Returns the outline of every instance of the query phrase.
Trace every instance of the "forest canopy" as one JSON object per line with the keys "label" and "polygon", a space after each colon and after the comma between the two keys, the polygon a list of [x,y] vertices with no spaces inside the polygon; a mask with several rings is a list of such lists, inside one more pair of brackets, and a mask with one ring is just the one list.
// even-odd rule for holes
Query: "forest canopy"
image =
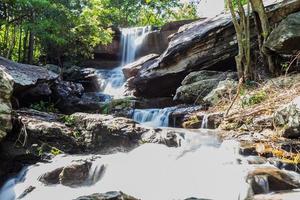
{"label": "forest canopy", "polygon": [[111,41],[113,32],[110,27],[125,27],[151,25],[160,26],[170,21],[196,18],[196,9],[194,4],[184,4],[177,0],[73,0],[2,0],[0,3],[0,55],[19,62],[28,63],[48,62],[61,64],[65,58],[78,61],[91,57],[94,47],[99,44],[107,44]]}

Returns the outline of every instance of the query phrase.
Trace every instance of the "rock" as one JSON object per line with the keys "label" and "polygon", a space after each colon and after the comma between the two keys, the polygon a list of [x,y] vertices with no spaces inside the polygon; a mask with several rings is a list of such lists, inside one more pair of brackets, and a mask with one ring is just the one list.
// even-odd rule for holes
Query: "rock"
{"label": "rock", "polygon": [[238,83],[237,81],[229,79],[225,79],[227,80],[221,81],[219,82],[218,86],[214,89],[208,94],[203,98],[203,100],[211,105],[215,105],[220,102],[222,98],[231,99],[233,99],[236,92],[237,87]]}
{"label": "rock", "polygon": [[261,164],[265,164],[267,163],[267,159],[263,157],[259,156],[248,156],[246,159],[249,165],[250,164],[255,164],[253,165]]}
{"label": "rock", "polygon": [[143,109],[160,108],[171,107],[176,105],[176,102],[170,97],[160,97],[162,98],[158,98],[144,99],[137,99],[135,102],[135,108],[138,109]]}
{"label": "rock", "polygon": [[12,127],[11,114],[12,110],[11,105],[11,97],[13,89],[13,86],[12,77],[5,72],[5,71],[0,68],[0,125],[0,141],[6,136],[7,132],[11,131]]}
{"label": "rock", "polygon": [[18,92],[37,85],[38,83],[45,82],[51,82],[58,78],[58,74],[56,74],[42,67],[31,65],[17,63],[9,60],[2,57],[0,57],[0,69],[4,70],[7,73],[12,77],[14,84],[14,92]]}
{"label": "rock", "polygon": [[[203,107],[201,106],[191,106],[183,105],[179,105],[173,108],[175,109],[170,113],[170,124],[174,126],[173,127],[183,128],[184,127],[183,124],[192,114],[203,109]],[[196,120],[192,122],[195,122],[193,126],[195,128],[199,128],[200,127],[199,123],[198,125],[196,124],[200,121]],[[191,128],[193,128],[192,127],[188,127]]]}
{"label": "rock", "polygon": [[76,161],[71,161],[73,162],[69,165],[55,169],[55,170],[48,172],[42,175],[39,179],[39,181],[47,185],[58,184],[60,184],[71,187],[81,186],[86,183],[87,183],[89,177],[89,173],[92,163],[88,160],[78,160]]}
{"label": "rock", "polygon": [[111,191],[113,192],[109,192],[101,194],[94,194],[87,196],[83,196],[76,199],[74,200],[139,200],[135,198],[125,194],[121,192]]}
{"label": "rock", "polygon": [[247,178],[247,182],[249,182],[251,186],[254,193],[255,194],[268,193],[272,191],[290,190],[298,188],[300,188],[300,184],[299,180],[294,180],[293,177],[288,172],[280,170],[276,168],[272,167],[261,167],[255,169],[248,174]]}
{"label": "rock", "polygon": [[140,69],[144,67],[144,68],[150,66],[155,60],[159,55],[155,54],[149,54],[149,55],[139,58],[138,60],[123,67],[122,70],[124,75],[126,79],[136,76]]}
{"label": "rock", "polygon": [[147,132],[146,133],[142,135],[142,142],[145,143],[152,143],[163,144],[169,147],[179,147],[181,146],[181,142],[183,139],[182,135],[184,135],[184,133],[176,130],[177,131],[170,129],[155,129],[155,130]]}
{"label": "rock", "polygon": [[54,72],[56,74],[61,74],[62,70],[61,70],[60,66],[52,64],[46,64],[44,67],[48,70]]}
{"label": "rock", "polygon": [[265,44],[266,47],[275,52],[279,54],[294,54],[299,50],[300,36],[300,11],[295,13],[288,15],[285,19],[280,22],[278,26],[273,29],[268,38]]}
{"label": "rock", "polygon": [[262,116],[255,117],[253,120],[253,127],[256,127],[254,128],[262,130],[269,129],[273,128],[273,116],[269,115],[260,115]]}
{"label": "rock", "polygon": [[17,196],[17,200],[24,198],[26,196],[34,190],[37,188],[33,186],[30,186],[26,189],[25,189],[23,193],[18,197]]}
{"label": "rock", "polygon": [[[204,69],[221,71],[225,71],[236,68],[234,58],[238,51],[235,35],[235,30],[231,21],[231,17],[229,13],[224,13],[213,18],[197,21],[186,25],[180,28],[179,30],[172,38],[167,49],[161,55],[153,65],[139,73],[134,82],[135,87],[139,96],[150,97],[172,96],[186,75],[192,71],[199,71]],[[279,22],[289,14],[300,10],[300,3],[297,1],[289,1],[277,2],[275,0],[271,1],[265,2],[267,9],[267,14],[269,18],[271,26],[272,26]],[[256,34],[253,21],[251,19],[251,26],[253,31],[251,34],[254,42]],[[254,44],[253,48],[257,48]]]}
{"label": "rock", "polygon": [[300,137],[300,96],[296,98],[293,101],[287,105],[280,108],[274,113],[273,118],[274,123],[275,127],[283,127],[282,136],[288,138],[296,138]]}
{"label": "rock", "polygon": [[64,167],[59,176],[59,180],[62,185],[68,186],[72,187],[82,185],[88,179],[89,175],[89,171],[91,167],[92,163],[87,161],[80,161],[82,162],[78,162],[66,167]]}
{"label": "rock", "polygon": [[37,111],[33,110],[28,110],[25,109],[16,111],[16,115],[14,117],[14,123],[15,131],[21,134],[24,134],[24,128],[26,128],[24,142],[29,148],[31,144],[38,144],[42,145],[41,150],[50,152],[53,150],[57,149],[64,152],[69,153],[76,153],[80,149],[79,145],[73,135],[73,130],[58,120],[58,116],[54,114],[50,114]]}
{"label": "rock", "polygon": [[208,95],[214,88],[218,86],[219,82],[224,80],[235,76],[235,73],[232,73],[228,72],[228,73],[212,71],[202,70],[204,71],[194,72],[190,73],[182,82],[182,86],[177,89],[176,94],[174,98],[174,100],[178,100],[183,102],[185,103],[189,103],[202,102],[204,97]]}
{"label": "rock", "polygon": [[107,115],[95,114],[80,113],[76,113],[70,116],[74,119],[74,123],[78,129],[84,136],[85,140],[85,144],[89,147],[94,151],[104,150],[116,148],[120,148],[120,150],[125,151],[134,147],[139,143],[140,138],[143,133],[149,130],[144,128],[140,126],[135,122],[133,120],[121,117],[115,117]]}
{"label": "rock", "polygon": [[64,70],[62,73],[63,80],[66,81],[78,83],[82,85],[84,89],[85,92],[97,92],[101,89],[98,81],[97,70],[93,68],[86,68],[82,69],[76,66],[74,66]]}
{"label": "rock", "polygon": [[183,121],[182,125],[184,128],[195,129],[203,128],[208,129],[216,129],[221,123],[224,117],[224,113],[220,112],[214,113],[197,112],[195,112],[197,113],[194,113],[187,115]]}
{"label": "rock", "polygon": [[58,184],[60,183],[60,179],[59,177],[61,173],[64,168],[63,167],[59,167],[61,168],[58,168],[50,172],[48,172],[44,174],[39,177],[39,181],[45,184],[46,185]]}

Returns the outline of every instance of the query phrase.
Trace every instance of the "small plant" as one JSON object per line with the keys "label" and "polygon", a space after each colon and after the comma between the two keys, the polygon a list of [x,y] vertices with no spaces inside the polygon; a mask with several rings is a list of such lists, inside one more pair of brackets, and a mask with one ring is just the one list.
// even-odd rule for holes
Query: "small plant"
{"label": "small plant", "polygon": [[31,104],[30,108],[36,110],[43,112],[51,112],[55,113],[58,112],[57,108],[55,108],[54,104],[49,102],[41,101],[40,102],[32,104]]}
{"label": "small plant", "polygon": [[64,122],[67,126],[74,126],[75,124],[75,120],[74,116],[70,115],[65,115],[61,117],[60,120]]}
{"label": "small plant", "polygon": [[63,153],[62,152],[62,151],[54,147],[53,146],[50,152],[52,155],[56,156]]}
{"label": "small plant", "polygon": [[242,107],[249,106],[250,106],[261,103],[263,101],[267,98],[267,93],[265,91],[261,90],[262,91],[258,91],[252,94],[247,94],[243,96],[242,97],[241,102],[242,100]]}

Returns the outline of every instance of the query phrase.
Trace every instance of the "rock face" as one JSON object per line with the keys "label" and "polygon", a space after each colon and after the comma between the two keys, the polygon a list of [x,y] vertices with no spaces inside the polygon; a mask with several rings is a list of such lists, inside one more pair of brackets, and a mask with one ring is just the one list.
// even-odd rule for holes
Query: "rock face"
{"label": "rock face", "polygon": [[273,117],[274,125],[278,127],[282,127],[283,128],[282,135],[283,137],[290,138],[299,138],[300,136],[300,97],[297,97],[289,104],[283,107],[278,109],[274,114]]}
{"label": "rock face", "polygon": [[182,82],[182,86],[177,89],[176,94],[174,98],[174,100],[178,100],[183,102],[185,103],[189,103],[202,102],[203,98],[211,92],[214,88],[218,86],[219,82],[224,80],[228,78],[230,79],[234,79],[235,77],[235,73],[228,73],[203,70],[205,71],[193,72],[191,73],[187,76],[185,78]]}
{"label": "rock face", "polygon": [[102,194],[94,194],[87,196],[83,196],[76,199],[77,200],[139,200],[133,197],[128,195],[121,192],[111,191],[113,192],[109,192]]}
{"label": "rock face", "polygon": [[286,17],[271,33],[266,43],[266,47],[275,52],[281,54],[292,54],[299,50],[300,36],[300,11]]}
{"label": "rock face", "polygon": [[[134,82],[137,91],[137,95],[148,97],[169,96],[174,95],[175,91],[180,85],[180,83],[186,75],[192,71],[197,71],[204,69],[223,71],[234,69],[235,67],[234,57],[237,53],[237,45],[235,39],[235,31],[232,23],[230,14],[222,14],[217,17],[195,22],[182,27],[179,30],[172,38],[167,49],[166,50],[153,65],[139,73]],[[277,3],[274,1],[276,5],[267,6],[267,12],[271,25],[279,22],[289,14],[300,10],[300,2],[291,0]],[[251,35],[255,36],[254,31]]]}
{"label": "rock face", "polygon": [[12,96],[13,86],[12,77],[10,76],[0,68],[0,141],[5,137],[7,132],[11,130],[12,126],[11,117],[11,94]]}

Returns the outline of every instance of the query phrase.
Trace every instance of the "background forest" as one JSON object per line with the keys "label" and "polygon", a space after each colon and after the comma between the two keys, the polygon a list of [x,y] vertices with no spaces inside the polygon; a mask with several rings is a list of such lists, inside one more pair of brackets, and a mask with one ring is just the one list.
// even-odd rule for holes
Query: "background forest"
{"label": "background forest", "polygon": [[66,60],[80,61],[91,57],[93,50],[96,45],[110,43],[113,35],[112,27],[125,27],[151,25],[160,26],[170,21],[196,18],[196,11],[195,4],[191,3],[190,4],[182,3],[177,0],[166,0],[164,1],[156,0],[59,0],[5,0],[0,2],[0,55],[18,62],[33,64],[43,63],[55,63],[61,65]]}

